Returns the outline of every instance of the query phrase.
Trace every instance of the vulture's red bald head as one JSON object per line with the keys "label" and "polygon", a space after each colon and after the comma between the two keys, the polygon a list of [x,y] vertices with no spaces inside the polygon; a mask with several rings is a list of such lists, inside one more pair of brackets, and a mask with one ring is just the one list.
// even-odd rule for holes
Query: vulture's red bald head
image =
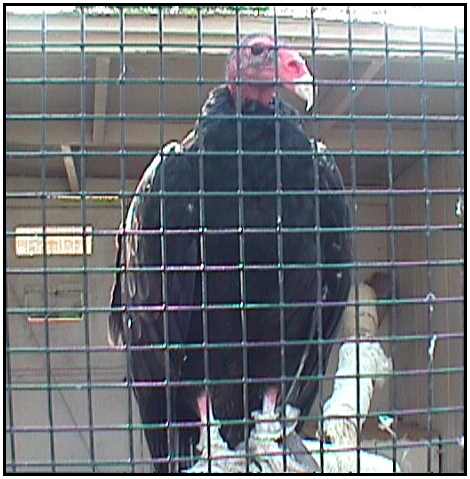
{"label": "vulture's red bald head", "polygon": [[[235,99],[237,91],[241,91],[242,101],[253,100],[266,105],[270,103],[274,97],[274,92],[276,77],[276,48],[274,38],[268,35],[251,35],[244,38],[240,44],[239,53],[239,59],[237,59],[237,49],[233,50],[228,59],[226,70],[226,81],[234,82],[238,79],[242,82],[238,89],[235,83],[228,83],[231,94]],[[285,46],[278,41],[277,48],[277,64],[278,80],[284,87],[293,92],[305,101],[307,110],[313,106],[315,95],[312,75],[303,59],[298,52]]]}

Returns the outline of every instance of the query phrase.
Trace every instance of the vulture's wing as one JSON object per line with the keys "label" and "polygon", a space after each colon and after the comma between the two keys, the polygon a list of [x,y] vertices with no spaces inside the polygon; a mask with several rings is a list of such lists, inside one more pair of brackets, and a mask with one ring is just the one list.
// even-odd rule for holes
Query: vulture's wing
{"label": "vulture's wing", "polygon": [[[313,152],[317,158],[319,187],[322,192],[332,191],[332,195],[326,194],[322,195],[320,201],[320,227],[333,230],[320,233],[321,255],[321,264],[339,264],[338,268],[324,268],[321,272],[321,299],[325,304],[321,311],[321,335],[323,339],[331,339],[337,333],[344,307],[340,305],[327,305],[328,302],[334,303],[347,301],[351,280],[348,265],[351,261],[351,235],[348,229],[351,225],[350,211],[348,198],[343,194],[336,194],[344,189],[343,180],[334,158],[323,145],[319,144],[316,140],[311,140]],[[322,347],[322,372],[326,370],[331,344],[325,344],[312,348],[303,375],[318,374],[319,348]],[[318,381],[305,381],[302,386],[297,403],[302,407],[303,414],[307,414],[318,391]],[[315,313],[315,320],[317,320],[319,312],[318,309]],[[319,337],[319,327],[315,336]]]}
{"label": "vulture's wing", "polygon": [[[188,333],[192,310],[186,306],[197,305],[195,290],[197,272],[194,267],[200,264],[198,234],[180,231],[189,229],[196,230],[199,221],[197,201],[194,195],[198,185],[193,183],[197,177],[192,170],[196,161],[191,153],[197,146],[186,143],[184,152],[178,143],[171,143],[164,148],[161,155],[157,156],[144,173],[127,212],[123,232],[118,238],[116,265],[122,268],[116,275],[111,295],[111,306],[117,310],[111,312],[108,321],[109,339],[114,344],[126,344],[134,346],[162,345],[166,340],[170,343],[184,343]],[[146,348],[131,350],[131,372],[136,396],[143,424],[149,426],[175,419],[172,414],[178,414],[179,400],[162,384],[148,384],[167,379],[177,380],[182,359],[180,352]],[[167,438],[167,428],[151,429],[145,431],[152,457],[167,457],[169,443],[172,451],[177,450],[181,439],[175,429],[171,429]],[[168,418],[168,398],[171,404],[172,418]]]}

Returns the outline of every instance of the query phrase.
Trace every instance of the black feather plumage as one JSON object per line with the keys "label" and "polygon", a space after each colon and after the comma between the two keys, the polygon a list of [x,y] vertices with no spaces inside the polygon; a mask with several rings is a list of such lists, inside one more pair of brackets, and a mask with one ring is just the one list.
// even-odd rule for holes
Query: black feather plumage
{"label": "black feather plumage", "polygon": [[[241,124],[242,172],[239,176],[236,107],[226,86],[212,90],[202,109],[202,118],[182,144],[182,151],[169,147],[146,170],[127,213],[125,235],[119,238],[117,264],[131,271],[117,274],[112,294],[112,307],[127,306],[124,314],[113,312],[109,318],[110,336],[114,342],[136,345],[161,344],[201,344],[204,337],[202,299],[211,307],[207,312],[208,343],[231,343],[231,347],[208,350],[209,379],[235,380],[231,383],[209,387],[216,419],[243,419],[243,363],[241,303],[248,304],[245,315],[247,341],[259,345],[247,349],[247,377],[266,380],[248,385],[248,411],[260,409],[263,392],[268,384],[278,384],[281,376],[280,319],[281,288],[277,266],[282,262],[284,337],[289,341],[317,338],[320,330],[324,338],[331,338],[337,330],[343,307],[326,305],[320,310],[313,302],[346,301],[351,281],[346,267],[315,268],[316,264],[350,263],[350,236],[346,231],[320,233],[318,249],[315,227],[346,228],[350,226],[349,209],[344,195],[316,195],[315,184],[323,191],[344,189],[341,176],[333,158],[312,146],[302,129],[300,120],[283,118],[296,112],[284,102],[278,102],[280,157],[276,153],[274,105],[266,106],[251,102],[243,103]],[[131,368],[134,381],[192,380],[205,378],[203,349],[175,349],[167,354],[161,350],[131,351]],[[143,424],[153,424],[180,421],[197,421],[196,398],[203,388],[183,386],[170,388],[170,396],[163,386],[134,388]],[[169,453],[187,456],[198,439],[199,430],[196,426],[171,433],[165,428],[145,430],[152,458],[166,458]],[[285,346],[285,375],[292,377],[298,373],[300,360],[306,359],[301,376],[316,375],[319,370],[319,346],[302,344]],[[318,381],[297,381],[288,400],[307,414],[316,394]],[[243,439],[243,426],[224,426],[220,431],[232,448]],[[276,195],[278,162],[283,195]],[[323,345],[323,369],[331,347]],[[197,191],[213,194],[202,199],[203,211]],[[240,175],[245,196],[238,197]],[[159,197],[156,192],[187,194]],[[166,305],[167,328],[164,324],[163,305]],[[282,228],[291,228],[290,232],[280,233]],[[203,282],[201,264],[206,267]],[[244,248],[240,252],[240,233]],[[156,271],[163,266],[167,272]]]}

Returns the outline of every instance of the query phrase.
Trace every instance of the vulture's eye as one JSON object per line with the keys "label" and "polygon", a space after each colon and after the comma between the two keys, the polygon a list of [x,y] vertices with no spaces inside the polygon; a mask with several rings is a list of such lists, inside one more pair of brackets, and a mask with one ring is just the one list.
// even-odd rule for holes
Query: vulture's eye
{"label": "vulture's eye", "polygon": [[265,49],[265,45],[260,43],[258,43],[251,46],[251,53],[254,55],[259,55],[263,53]]}

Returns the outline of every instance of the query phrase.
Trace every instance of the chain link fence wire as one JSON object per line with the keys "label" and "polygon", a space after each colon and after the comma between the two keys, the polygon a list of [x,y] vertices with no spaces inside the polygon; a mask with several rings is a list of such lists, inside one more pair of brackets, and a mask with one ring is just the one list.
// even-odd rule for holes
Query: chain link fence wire
{"label": "chain link fence wire", "polygon": [[[290,268],[315,270],[318,286],[324,273],[339,266],[331,263],[290,264],[283,259],[286,234],[309,233],[318,251],[322,232],[351,235],[353,261],[339,265],[349,273],[357,297],[359,284],[379,272],[387,276],[387,293],[375,302],[382,320],[378,338],[395,365],[392,372],[382,375],[387,385],[376,394],[362,433],[358,413],[357,462],[361,462],[360,450],[383,454],[407,472],[465,472],[464,253],[464,62],[464,29],[457,27],[402,26],[388,22],[386,14],[362,21],[359,8],[344,8],[337,20],[325,14],[333,9],[312,7],[301,17],[284,17],[260,7],[252,11],[235,7],[226,12],[197,7],[187,9],[114,7],[107,12],[78,6],[73,12],[25,15],[6,10],[5,157],[6,190],[5,269],[5,473],[149,472],[169,458],[151,458],[143,431],[164,430],[171,450],[174,430],[192,425],[176,420],[172,405],[184,387],[199,386],[208,393],[220,384],[238,384],[242,388],[243,418],[219,421],[243,426],[243,443],[246,453],[253,421],[249,404],[249,389],[268,379],[250,377],[248,363],[250,344],[247,324],[253,310],[279,310],[280,334],[277,344],[281,360],[280,396],[286,417],[285,399],[290,393],[285,361],[292,342],[285,337],[285,318],[291,308],[313,308],[323,291],[312,291],[311,303],[286,302],[283,285]],[[143,171],[170,140],[181,141],[201,117],[200,109],[210,90],[224,82],[224,60],[232,47],[239,53],[244,36],[249,33],[273,34],[275,46],[300,51],[314,74],[318,93],[314,110],[308,113],[290,96],[299,115],[279,115],[279,100],[287,94],[275,83],[276,190],[251,192],[244,189],[243,161],[254,152],[243,151],[242,133],[244,118],[237,98],[237,151],[208,151],[197,155],[199,188],[194,191],[169,191],[162,172],[160,191],[134,193]],[[144,345],[108,346],[106,317],[112,312],[131,315],[142,310],[123,295],[121,307],[109,306],[109,296],[114,276],[118,274],[162,273],[162,304],[149,307],[163,319],[164,340]],[[308,138],[323,142],[341,170],[345,190],[320,190],[317,166],[313,190],[282,190],[281,165],[280,122],[300,118]],[[342,227],[253,227],[246,221],[249,202],[274,197],[277,217],[282,219],[284,199],[289,197],[346,198],[351,207],[352,225]],[[158,198],[161,227],[138,232],[160,238],[161,264],[134,268],[115,263],[116,236],[136,233],[123,230],[132,199]],[[318,336],[296,341],[298,346],[318,348],[320,365],[332,349],[328,370],[296,378],[319,383],[317,398],[305,420],[303,437],[320,436],[320,471],[324,471],[323,405],[331,392],[341,337],[324,337],[320,320]],[[247,261],[245,237],[260,233],[277,236],[277,262],[261,267],[278,274],[279,303],[255,304],[247,299],[247,275],[260,267]],[[206,158],[233,156],[239,168],[235,191],[205,191]],[[200,278],[201,305],[173,305],[168,300],[168,275],[192,271]],[[171,342],[169,316],[182,309],[201,312],[203,342],[183,343]],[[142,423],[133,391],[164,387],[166,396],[166,420],[157,424]],[[173,265],[166,258],[166,237],[198,235],[201,264]],[[242,378],[210,379],[210,351],[230,348],[241,351]],[[240,314],[241,342],[211,342],[209,316],[223,310]],[[133,352],[163,352],[166,377],[142,383],[132,375]],[[197,227],[172,229],[166,225],[165,206],[180,197],[195,201],[199,217]],[[227,273],[238,275],[240,301],[211,305],[207,277]],[[206,257],[212,234],[238,237],[239,264],[210,264]],[[237,201],[238,225],[212,229],[205,224],[207,203]],[[203,351],[203,377],[178,381],[170,370],[173,356]],[[320,317],[328,307],[352,306],[358,315],[363,302],[336,299],[318,308]],[[168,470],[176,471],[185,458],[172,454]],[[379,429],[385,419],[392,421],[392,434]],[[207,425],[210,470],[212,428]],[[357,385],[362,377],[357,353]],[[321,225],[318,200],[315,225]],[[284,469],[289,454],[283,442]],[[257,159],[274,153],[256,151]]]}

